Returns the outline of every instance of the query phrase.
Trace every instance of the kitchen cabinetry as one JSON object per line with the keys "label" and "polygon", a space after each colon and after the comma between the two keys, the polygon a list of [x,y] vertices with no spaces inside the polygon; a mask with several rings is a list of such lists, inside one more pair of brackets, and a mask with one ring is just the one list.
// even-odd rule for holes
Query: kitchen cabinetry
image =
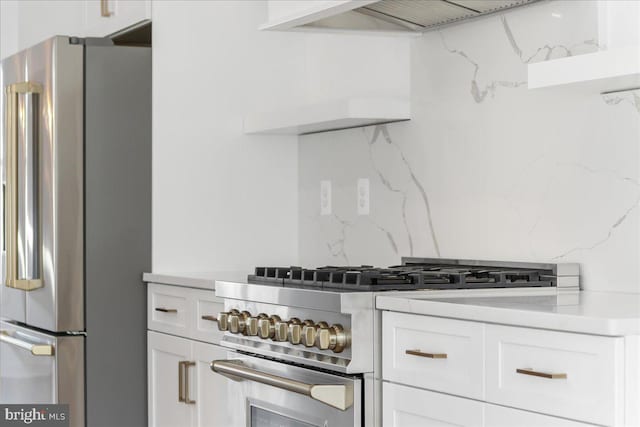
{"label": "kitchen cabinetry", "polygon": [[164,426],[171,427],[225,427],[231,425],[227,408],[226,378],[214,374],[209,367],[212,360],[226,359],[226,350],[215,344],[219,342],[220,333],[217,329],[216,322],[212,320],[217,312],[222,311],[222,305],[215,297],[212,291],[150,283],[148,287],[148,366],[149,426],[158,427]]}
{"label": "kitchen cabinetry", "polygon": [[[106,36],[141,22],[151,19],[151,0],[59,0],[55,1],[35,0],[33,1],[19,1],[13,4],[2,5],[2,13],[9,12],[13,18],[17,20],[17,25],[13,26],[5,25],[4,20],[2,37],[14,38],[15,46],[6,56],[29,47],[53,36],[62,35],[85,37],[101,37]],[[13,31],[5,33],[5,28]]]}
{"label": "kitchen cabinetry", "polygon": [[624,404],[630,400],[625,394],[625,383],[637,381],[637,360],[633,361],[637,342],[622,336],[603,336],[537,329],[385,311],[383,315],[383,413],[384,425],[439,425],[444,422],[459,425],[516,425],[571,426],[597,424],[602,425],[635,425],[634,407]]}
{"label": "kitchen cabinetry", "polygon": [[[154,427],[169,426],[192,426],[193,411],[192,406],[182,401],[184,380],[179,372],[182,368],[183,361],[191,361],[191,341],[170,335],[149,331],[148,336],[148,341],[149,425]],[[187,371],[187,376],[193,374]]]}
{"label": "kitchen cabinetry", "polygon": [[84,35],[99,37],[111,34],[131,26],[143,21],[151,19],[151,0],[85,0],[85,30]]}
{"label": "kitchen cabinetry", "polygon": [[18,26],[17,43],[18,51],[25,49],[51,37],[58,35],[83,36],[84,32],[84,18],[85,2],[72,0],[50,1],[18,1]]}
{"label": "kitchen cabinetry", "polygon": [[200,427],[229,426],[230,422],[227,418],[226,403],[225,378],[212,373],[209,366],[212,360],[226,359],[226,350],[216,345],[203,343],[166,334],[149,331],[148,336],[149,426],[157,427],[193,426]]}
{"label": "kitchen cabinetry", "polygon": [[383,385],[383,426],[388,427],[443,426],[449,425],[464,426],[477,426],[482,423],[483,415],[483,403],[474,400],[464,399],[441,393],[437,393],[397,384],[386,382]]}

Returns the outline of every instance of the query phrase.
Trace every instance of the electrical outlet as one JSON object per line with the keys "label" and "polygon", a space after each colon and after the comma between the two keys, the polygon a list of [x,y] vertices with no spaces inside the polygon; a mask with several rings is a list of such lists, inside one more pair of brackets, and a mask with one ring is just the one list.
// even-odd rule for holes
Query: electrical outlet
{"label": "electrical outlet", "polygon": [[320,215],[331,215],[332,211],[332,195],[331,180],[322,180],[320,183]]}
{"label": "electrical outlet", "polygon": [[370,183],[368,178],[360,178],[357,182],[357,211],[358,215],[370,215]]}

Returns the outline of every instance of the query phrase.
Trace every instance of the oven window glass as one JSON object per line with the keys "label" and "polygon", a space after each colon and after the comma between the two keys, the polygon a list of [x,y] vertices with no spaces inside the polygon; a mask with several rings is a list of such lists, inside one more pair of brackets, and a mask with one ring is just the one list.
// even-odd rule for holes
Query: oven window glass
{"label": "oven window glass", "polygon": [[290,418],[255,406],[251,406],[251,427],[314,427],[313,425]]}

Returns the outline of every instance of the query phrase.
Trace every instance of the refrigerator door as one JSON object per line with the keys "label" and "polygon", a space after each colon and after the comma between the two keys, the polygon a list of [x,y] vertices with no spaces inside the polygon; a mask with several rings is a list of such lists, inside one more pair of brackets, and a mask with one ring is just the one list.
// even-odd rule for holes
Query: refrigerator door
{"label": "refrigerator door", "polygon": [[0,312],[3,318],[8,318],[51,331],[84,331],[83,255],[83,46],[72,42],[69,37],[55,37],[3,60],[0,75],[0,85],[3,89],[2,100],[2,140],[2,264],[0,291]]}
{"label": "refrigerator door", "polygon": [[0,404],[54,404],[58,403],[69,404],[70,426],[83,426],[85,421],[84,408],[84,336],[53,336],[2,321],[0,325]]}

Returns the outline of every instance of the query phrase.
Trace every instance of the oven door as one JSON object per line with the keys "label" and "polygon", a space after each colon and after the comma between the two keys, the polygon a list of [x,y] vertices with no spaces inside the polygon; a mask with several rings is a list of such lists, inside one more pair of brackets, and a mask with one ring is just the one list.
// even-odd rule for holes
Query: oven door
{"label": "oven door", "polygon": [[226,390],[229,403],[227,410],[232,414],[234,427],[268,427],[272,426],[289,427],[342,427],[362,425],[362,381],[359,377],[338,375],[309,369],[246,355],[230,352],[226,360],[216,360],[211,363],[211,369],[217,374],[228,378]]}

